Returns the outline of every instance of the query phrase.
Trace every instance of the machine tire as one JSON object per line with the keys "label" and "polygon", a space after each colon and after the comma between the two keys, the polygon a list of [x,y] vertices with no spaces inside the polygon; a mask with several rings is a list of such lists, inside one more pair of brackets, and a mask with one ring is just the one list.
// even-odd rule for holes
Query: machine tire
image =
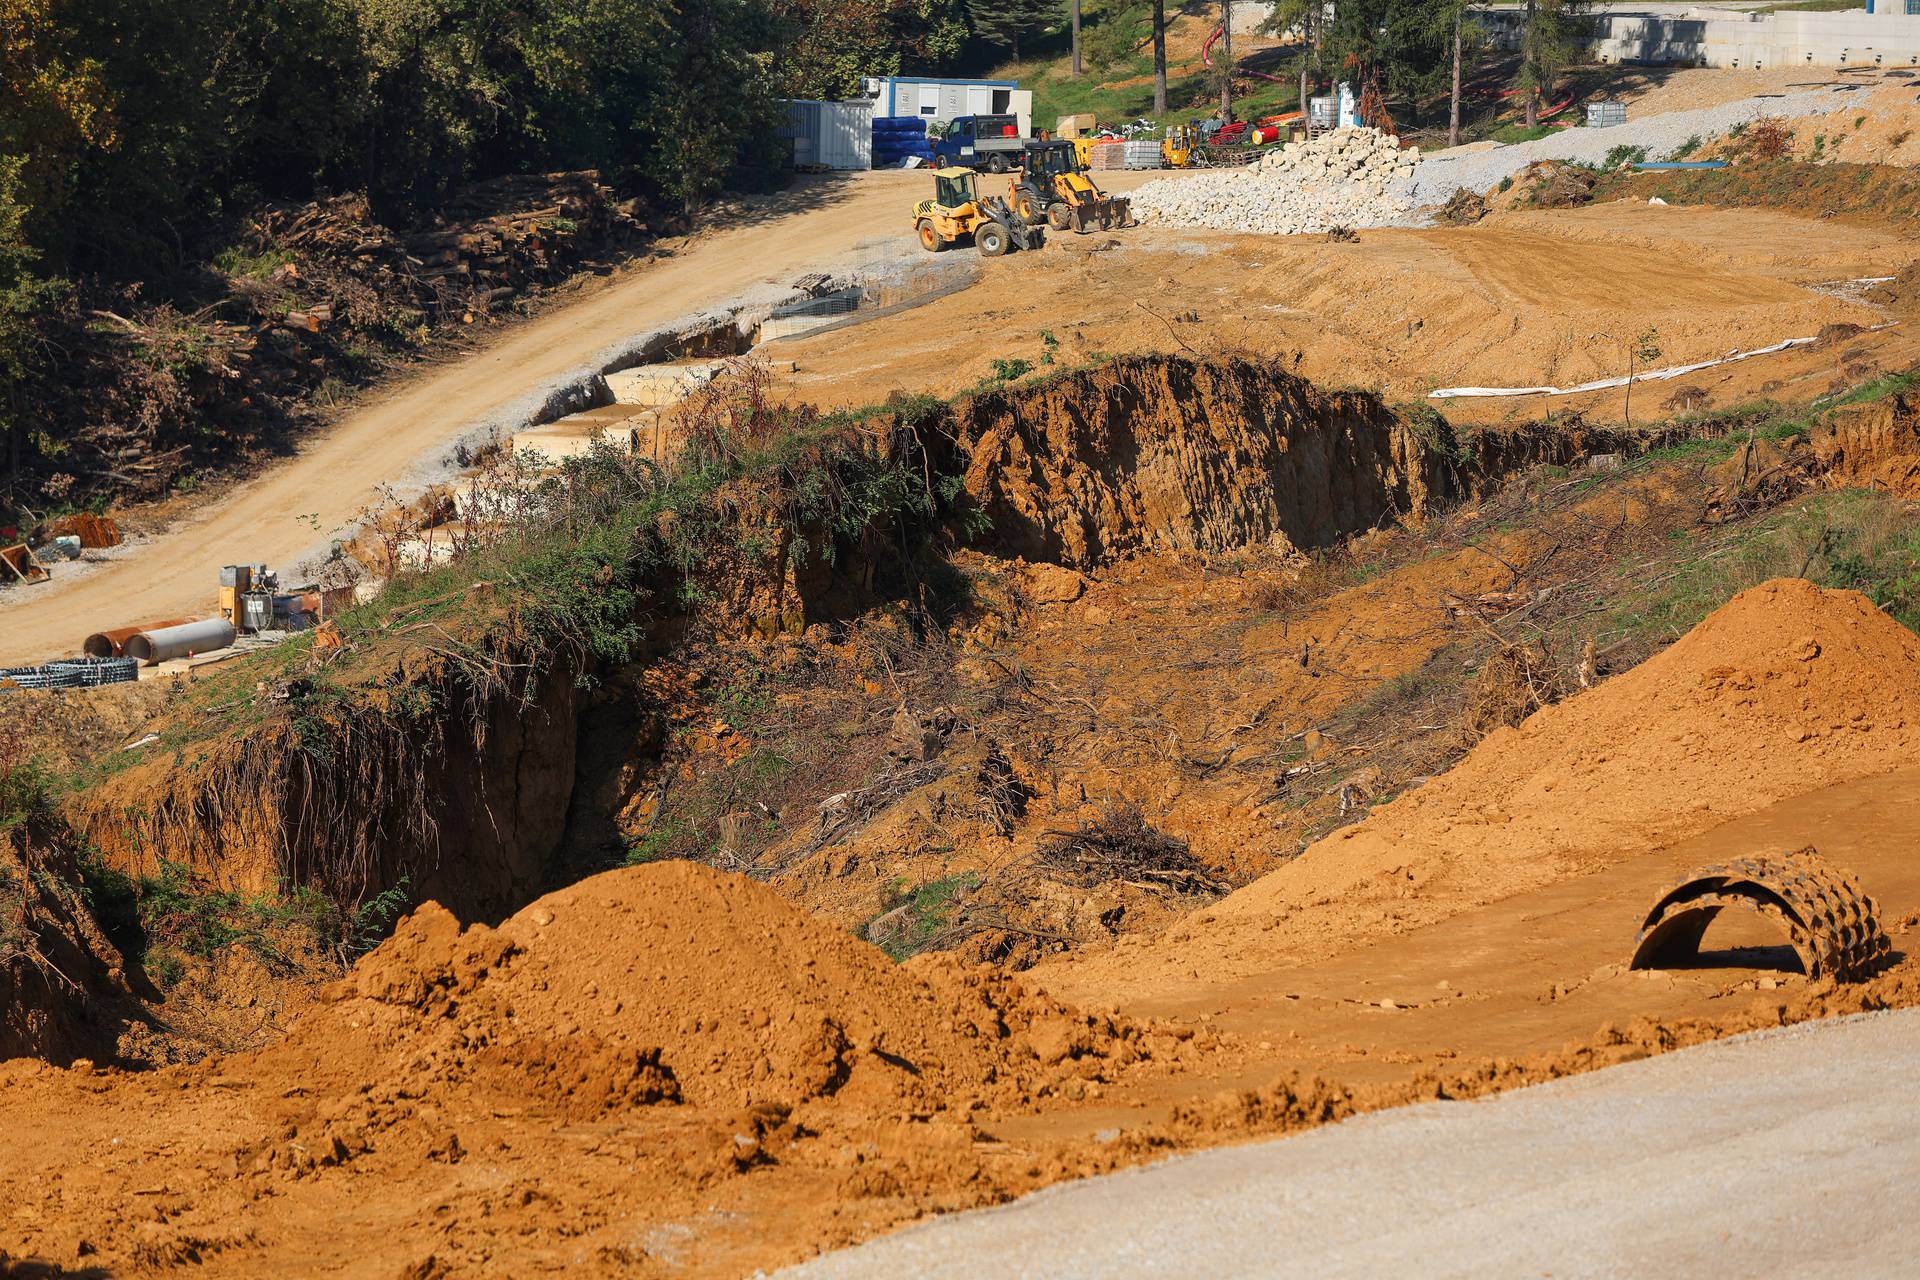
{"label": "machine tire", "polygon": [[917,223],[917,232],[923,248],[929,252],[938,252],[945,248],[945,242],[939,235],[930,219],[922,218]]}
{"label": "machine tire", "polygon": [[1008,251],[1010,240],[1008,230],[998,222],[989,221],[982,224],[975,232],[975,246],[982,257],[1000,257]]}
{"label": "machine tire", "polygon": [[951,162],[950,157],[943,153],[936,152],[934,156],[934,167],[937,169],[945,169],[951,167]]}
{"label": "machine tire", "polygon": [[1007,155],[1003,152],[994,152],[989,156],[987,164],[989,171],[994,174],[1005,174],[1011,167]]}
{"label": "machine tire", "polygon": [[1047,222],[1055,231],[1064,231],[1068,229],[1072,218],[1071,212],[1066,204],[1057,202],[1049,206],[1047,213]]}

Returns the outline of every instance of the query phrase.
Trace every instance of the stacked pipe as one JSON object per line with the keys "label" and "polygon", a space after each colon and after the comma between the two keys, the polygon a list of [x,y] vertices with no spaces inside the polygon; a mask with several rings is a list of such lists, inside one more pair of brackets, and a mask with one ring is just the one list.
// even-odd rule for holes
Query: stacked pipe
{"label": "stacked pipe", "polygon": [[126,656],[149,666],[174,659],[188,657],[230,647],[235,641],[237,634],[233,625],[224,619],[212,618],[139,631],[124,642],[123,649]]}

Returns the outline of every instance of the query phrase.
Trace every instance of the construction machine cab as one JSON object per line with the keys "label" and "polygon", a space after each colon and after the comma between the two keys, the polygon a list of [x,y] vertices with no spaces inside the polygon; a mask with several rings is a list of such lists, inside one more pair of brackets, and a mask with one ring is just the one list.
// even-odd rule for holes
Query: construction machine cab
{"label": "construction machine cab", "polygon": [[1056,177],[1073,175],[1081,172],[1082,167],[1078,160],[1073,141],[1048,141],[1029,144],[1025,157],[1025,169],[1028,177],[1035,180],[1050,182]]}
{"label": "construction machine cab", "polygon": [[976,174],[970,169],[952,168],[935,171],[935,205],[948,210],[956,210],[962,206],[974,203],[977,197]]}
{"label": "construction machine cab", "polygon": [[1190,124],[1182,124],[1169,127],[1162,141],[1161,150],[1164,163],[1170,168],[1187,168],[1194,162],[1196,150],[1201,146],[1200,133]]}

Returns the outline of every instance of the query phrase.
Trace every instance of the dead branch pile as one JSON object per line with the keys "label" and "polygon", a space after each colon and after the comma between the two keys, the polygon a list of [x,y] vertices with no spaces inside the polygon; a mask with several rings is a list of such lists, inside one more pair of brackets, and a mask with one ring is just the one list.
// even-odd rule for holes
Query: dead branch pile
{"label": "dead branch pile", "polygon": [[498,314],[541,287],[562,280],[603,246],[648,234],[647,211],[635,201],[617,202],[593,171],[503,178],[455,193],[435,225],[404,233],[375,222],[364,196],[347,196],[260,211],[214,275],[219,293],[201,305],[144,302],[136,293],[97,297],[72,309],[54,346],[60,355],[44,380],[42,413],[61,450],[25,468],[46,505],[77,506],[100,494],[155,497],[188,471],[229,464],[278,446],[302,418],[441,337]]}
{"label": "dead branch pile", "polygon": [[1580,207],[1590,203],[1598,177],[1594,172],[1581,166],[1555,161],[1543,161],[1529,166],[1521,178],[1527,185],[1527,203],[1534,207],[1551,209]]}
{"label": "dead branch pile", "polygon": [[1118,803],[1106,805],[1094,819],[1080,824],[1073,832],[1047,831],[1036,848],[1036,859],[1041,865],[1068,882],[1084,889],[1116,880],[1144,889],[1190,894],[1224,894],[1228,886],[1192,855],[1186,842],[1154,828],[1136,806]]}
{"label": "dead branch pile", "polygon": [[946,762],[937,759],[893,766],[883,771],[867,786],[828,797],[819,807],[818,825],[814,834],[797,852],[797,856],[806,856],[824,848],[863,826],[905,796],[940,779],[949,771]]}
{"label": "dead branch pile", "polygon": [[976,790],[976,809],[980,819],[1002,837],[1010,836],[1015,820],[1024,815],[1032,792],[1016,777],[1012,764],[996,742],[990,745],[974,779]]}
{"label": "dead branch pile", "polygon": [[1486,200],[1477,193],[1461,187],[1436,214],[1437,221],[1451,225],[1472,225],[1485,218],[1489,212]]}
{"label": "dead branch pile", "polygon": [[266,210],[251,226],[252,247],[262,253],[290,254],[294,260],[275,268],[268,283],[290,285],[293,292],[320,298],[285,315],[287,326],[315,333],[338,317],[364,327],[411,308],[433,321],[502,305],[534,286],[560,278],[612,233],[644,234],[648,229],[635,202],[616,204],[594,171],[506,177],[465,189],[451,198],[434,227],[403,235],[374,222],[364,197],[356,195]]}
{"label": "dead branch pile", "polygon": [[1517,726],[1536,711],[1561,699],[1568,691],[1566,680],[1543,641],[1513,643],[1498,649],[1485,662],[1470,689],[1462,717],[1464,734],[1469,742],[1477,742],[1496,728]]}

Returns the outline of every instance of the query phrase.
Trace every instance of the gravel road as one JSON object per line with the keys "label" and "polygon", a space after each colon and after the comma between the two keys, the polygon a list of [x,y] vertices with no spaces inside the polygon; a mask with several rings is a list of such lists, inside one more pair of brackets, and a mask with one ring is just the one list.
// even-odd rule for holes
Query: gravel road
{"label": "gravel road", "polygon": [[205,508],[155,537],[116,550],[98,565],[57,566],[51,582],[0,593],[0,665],[22,664],[75,653],[83,636],[105,627],[212,611],[219,565],[262,562],[289,569],[345,533],[386,484],[408,488],[442,475],[455,442],[522,425],[549,398],[581,383],[659,330],[671,330],[733,303],[771,302],[790,296],[789,281],[808,271],[875,270],[922,253],[909,233],[905,212],[930,186],[926,174],[884,171],[803,179],[761,208],[597,287],[582,288],[577,300],[506,329],[469,353],[417,368],[366,394],[333,424],[302,439],[297,455],[210,496]]}
{"label": "gravel road", "polygon": [[1851,101],[1864,101],[1865,90],[1821,89],[1776,97],[1750,98],[1707,108],[1628,120],[1626,125],[1600,129],[1572,128],[1539,140],[1476,153],[1424,158],[1414,174],[1411,191],[1416,205],[1442,204],[1462,187],[1483,193],[1535,161],[1553,159],[1598,164],[1616,145],[1645,146],[1649,159],[1663,160],[1692,138],[1704,139],[1727,132],[1737,125],[1769,115],[1793,118],[1840,109]]}
{"label": "gravel road", "polygon": [[1920,1127],[1913,1122],[1910,1084],[1920,1067],[1920,1009],[1812,1023],[1731,1039],[1476,1102],[1428,1104],[1379,1113],[1294,1137],[1205,1153],[1044,1191],[1002,1208],[938,1219],[780,1273],[791,1280],[921,1277],[1300,1276],[1747,1277],[1761,1275],[1885,1277],[1920,1275],[1920,1238],[1911,1222],[1920,1172]]}

